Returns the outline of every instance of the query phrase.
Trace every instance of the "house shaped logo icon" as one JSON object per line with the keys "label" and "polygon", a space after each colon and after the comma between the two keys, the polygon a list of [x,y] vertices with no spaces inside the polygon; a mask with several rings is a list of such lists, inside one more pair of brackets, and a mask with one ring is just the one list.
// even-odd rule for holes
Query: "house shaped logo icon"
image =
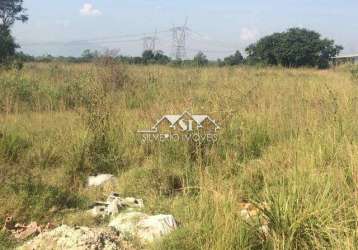
{"label": "house shaped logo icon", "polygon": [[187,132],[204,131],[208,131],[215,132],[221,128],[217,123],[217,122],[207,115],[193,115],[186,110],[183,114],[179,115],[165,115],[160,119],[156,123],[150,130],[143,130],[137,132],[144,133],[151,133],[172,132]]}

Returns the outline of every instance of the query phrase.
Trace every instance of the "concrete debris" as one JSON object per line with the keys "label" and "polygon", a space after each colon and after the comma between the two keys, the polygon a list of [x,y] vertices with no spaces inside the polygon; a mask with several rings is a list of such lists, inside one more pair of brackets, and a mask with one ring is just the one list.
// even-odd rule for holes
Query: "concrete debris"
{"label": "concrete debris", "polygon": [[109,174],[98,174],[100,175],[93,176],[89,176],[87,181],[88,187],[99,186],[100,186],[105,183],[113,179],[114,177],[113,175]]}
{"label": "concrete debris", "polygon": [[44,226],[45,225],[38,225],[37,222],[32,222],[28,225],[16,223],[15,222],[12,216],[6,218],[5,223],[3,229],[9,232],[13,235],[13,237],[19,240],[24,240],[30,237],[38,235],[40,233],[53,228],[55,226],[50,223]]}
{"label": "concrete debris", "polygon": [[126,213],[121,213],[109,223],[109,226],[115,228],[119,232],[125,235],[129,235],[137,238],[144,244],[149,243],[161,238],[161,237],[169,234],[177,228],[177,223],[172,215],[161,215],[150,216],[144,213],[138,212],[128,212]]}
{"label": "concrete debris", "polygon": [[258,223],[260,224],[259,229],[266,237],[269,233],[268,219],[267,221],[267,219],[262,212],[262,210],[267,209],[269,209],[267,203],[262,203],[258,205],[255,205],[251,203],[240,203],[239,205],[241,218],[242,217],[247,223],[252,224]]}
{"label": "concrete debris", "polygon": [[111,193],[108,197],[105,203],[100,201],[94,203],[91,207],[91,213],[93,216],[97,216],[116,215],[122,210],[126,209],[127,210],[131,210],[140,209],[144,207],[143,201],[142,199],[138,199],[131,197],[123,198],[122,199],[118,193]]}
{"label": "concrete debris", "polygon": [[25,226],[17,227],[21,230],[19,230],[14,234],[14,238],[23,240],[29,238],[30,236],[34,236],[39,234],[42,230],[40,226],[38,226],[36,222],[31,222],[29,225]]}
{"label": "concrete debris", "polygon": [[138,230],[137,234],[140,239],[145,242],[151,242],[161,237],[169,234],[176,229],[177,229],[177,224],[173,216],[171,215],[165,215],[159,214],[161,215],[150,216],[138,222],[137,226]]}
{"label": "concrete debris", "polygon": [[34,222],[26,226],[25,225],[15,224],[11,217],[5,220],[4,228],[14,233],[15,238],[23,240],[33,236],[35,237],[17,249],[24,250],[39,250],[43,249],[62,250],[83,250],[94,249],[98,250],[125,249],[134,249],[128,242],[126,237],[137,239],[144,245],[152,242],[170,233],[177,228],[177,223],[172,215],[164,215],[162,214],[151,216],[139,211],[140,209],[144,207],[143,200],[131,197],[123,198],[117,193],[111,193],[107,198],[105,202],[100,201],[95,203],[90,211],[94,216],[99,216],[111,215],[112,219],[106,228],[71,227],[63,225],[54,229],[53,225],[49,224],[45,227],[41,226]]}
{"label": "concrete debris", "polygon": [[124,241],[122,237],[117,233],[111,229],[80,227],[73,228],[65,225],[63,225],[51,231],[45,232],[40,234],[36,237],[18,248],[18,250],[34,250],[32,249],[41,250],[49,249],[56,250],[91,250],[93,249],[100,250],[133,249],[128,242]]}

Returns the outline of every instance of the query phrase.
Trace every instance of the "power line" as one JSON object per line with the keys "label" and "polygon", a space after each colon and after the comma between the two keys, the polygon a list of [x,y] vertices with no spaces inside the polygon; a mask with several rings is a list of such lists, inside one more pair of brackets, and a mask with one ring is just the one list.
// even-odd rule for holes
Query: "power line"
{"label": "power line", "polygon": [[86,40],[81,41],[63,42],[48,42],[30,43],[26,43],[20,45],[24,46],[80,46],[94,44],[99,44],[97,43],[106,44],[120,43],[135,42],[142,41],[142,39],[132,39],[130,40],[112,40],[96,42],[90,41],[91,40],[85,41]]}
{"label": "power line", "polygon": [[[122,40],[117,39],[124,38],[138,37],[138,39],[130,40],[123,40],[125,41],[137,41],[141,40],[139,37],[147,35],[150,35],[150,33],[139,33],[137,34],[130,34],[115,36],[111,36],[99,38],[85,39],[79,40],[65,41],[61,42],[53,41],[42,42],[26,43],[20,43],[24,46],[31,46],[52,45],[74,45],[88,43],[96,42],[100,43],[113,42],[113,40],[117,42]],[[167,33],[171,31],[172,30],[162,30],[160,31],[155,32],[158,33]]]}
{"label": "power line", "polygon": [[[87,46],[94,46],[122,44],[129,43],[138,43],[142,41],[143,51],[148,50],[153,51],[157,49],[159,39],[157,34],[162,34],[171,33],[172,35],[170,45],[172,52],[172,56],[177,59],[185,59],[187,55],[187,51],[201,51],[205,53],[210,53],[214,54],[218,53],[231,53],[237,50],[236,45],[214,39],[212,39],[206,35],[195,31],[187,27],[188,18],[187,17],[183,26],[175,26],[170,29],[165,29],[151,33],[124,34],[120,35],[78,40],[66,41],[50,41],[44,42],[20,43],[23,47],[48,46],[64,46],[68,47]],[[203,48],[199,49],[191,48],[187,48],[188,39],[190,42],[192,39],[200,41]],[[159,45],[167,50],[170,50],[169,46],[169,36],[166,35],[161,37]],[[219,49],[213,49],[213,47],[217,47]],[[210,46],[205,46],[206,44]]]}
{"label": "power line", "polygon": [[187,48],[187,51],[199,52],[208,53],[220,53],[218,54],[225,53],[233,53],[237,50],[215,50],[199,49],[191,48]]}
{"label": "power line", "polygon": [[227,42],[218,40],[217,39],[213,39],[209,37],[208,36],[198,32],[194,31],[191,29],[190,28],[189,32],[194,35],[195,35],[200,38],[204,40],[209,43],[214,44],[217,46],[226,48],[231,47],[235,47],[238,45],[234,44],[231,44]]}

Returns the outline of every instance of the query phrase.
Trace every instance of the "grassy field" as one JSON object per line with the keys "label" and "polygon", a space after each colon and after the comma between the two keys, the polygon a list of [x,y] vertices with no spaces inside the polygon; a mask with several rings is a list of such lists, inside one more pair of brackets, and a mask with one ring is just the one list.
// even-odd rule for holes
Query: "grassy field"
{"label": "grassy field", "polygon": [[[143,198],[149,213],[173,213],[181,228],[152,247],[158,249],[355,249],[358,245],[357,225],[358,137],[358,80],[348,67],[327,70],[237,67],[233,68],[179,68],[160,66],[126,66],[104,61],[94,64],[27,64],[22,71],[0,71],[0,220],[11,214],[20,222],[30,221],[93,225],[99,223],[84,216],[82,212],[91,201],[103,198],[113,189],[124,195]],[[209,114],[221,125],[218,142],[213,145],[194,146],[189,143],[166,142],[143,145],[136,130],[151,127],[163,114],[179,114],[186,110],[198,114]],[[254,225],[247,223],[241,218],[239,206],[241,202],[266,203],[269,208],[262,211],[268,219],[269,234],[265,235]],[[89,190],[85,186],[86,176],[98,173],[111,173],[118,176],[115,186]],[[0,233],[0,248],[9,248],[16,244],[4,233]]]}

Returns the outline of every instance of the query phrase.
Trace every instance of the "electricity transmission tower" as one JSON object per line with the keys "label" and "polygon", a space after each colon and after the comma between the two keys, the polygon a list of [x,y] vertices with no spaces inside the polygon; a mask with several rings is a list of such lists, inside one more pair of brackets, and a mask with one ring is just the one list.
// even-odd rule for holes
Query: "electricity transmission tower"
{"label": "electricity transmission tower", "polygon": [[157,32],[156,30],[154,36],[147,36],[142,38],[143,42],[143,51],[147,51],[147,50],[151,51],[155,51],[156,47],[156,41],[158,40],[157,37]]}
{"label": "electricity transmission tower", "polygon": [[172,43],[173,57],[178,60],[182,60],[185,59],[186,55],[186,45],[187,31],[189,30],[187,27],[187,19],[188,21],[187,17],[185,23],[183,26],[178,26],[174,27],[171,29],[172,33],[172,39],[173,39]]}

